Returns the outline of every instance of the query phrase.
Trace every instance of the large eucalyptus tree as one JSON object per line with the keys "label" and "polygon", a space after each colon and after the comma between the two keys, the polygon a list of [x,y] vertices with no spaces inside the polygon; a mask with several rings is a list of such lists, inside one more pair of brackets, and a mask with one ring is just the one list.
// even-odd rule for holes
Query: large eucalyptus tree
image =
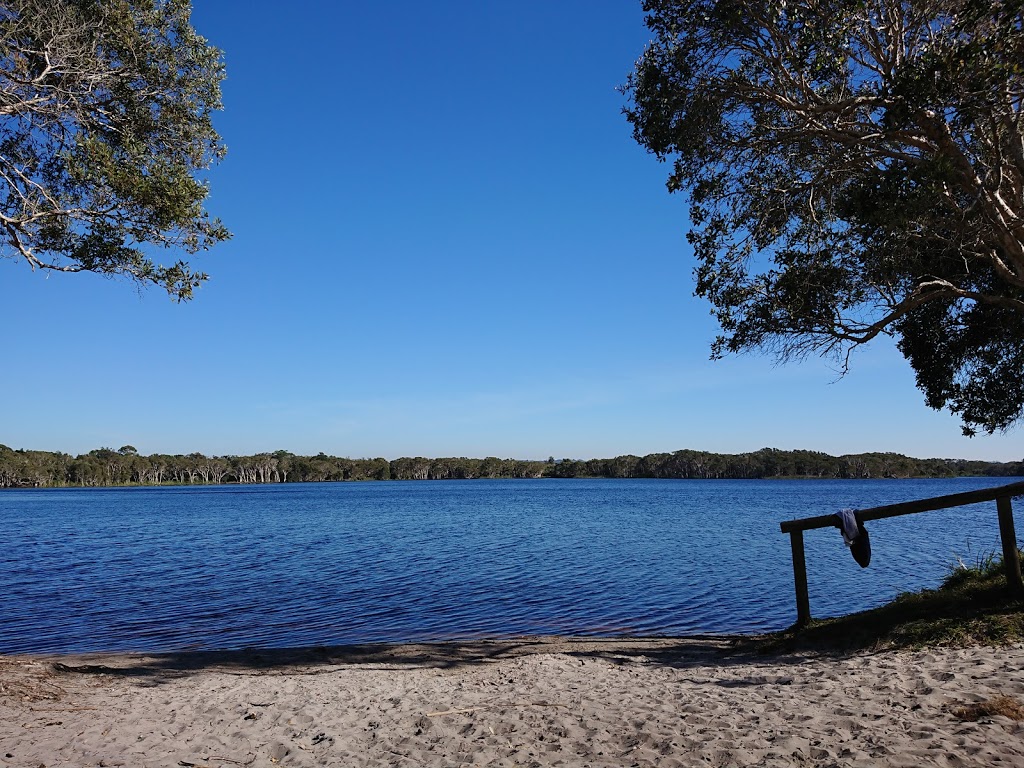
{"label": "large eucalyptus tree", "polygon": [[[223,156],[225,149],[211,123],[211,112],[220,108],[221,56],[190,25],[191,4],[186,0],[0,0],[0,253],[40,269],[67,272],[87,271],[128,277],[142,283],[159,285],[177,300],[187,300],[207,275],[193,270],[184,258],[229,237],[227,230],[203,209],[208,190],[200,174]],[[170,256],[169,265],[160,263],[165,252]]]}
{"label": "large eucalyptus tree", "polygon": [[647,22],[654,36],[627,83],[628,113],[637,140],[660,158],[673,160],[668,189],[689,192],[698,294],[710,300],[722,329],[712,355],[764,347],[786,358],[811,353],[834,355],[845,370],[850,350],[883,334],[893,336],[913,368],[929,405],[959,414],[966,434],[1007,429],[1024,415],[1024,35],[1020,0],[646,0]]}

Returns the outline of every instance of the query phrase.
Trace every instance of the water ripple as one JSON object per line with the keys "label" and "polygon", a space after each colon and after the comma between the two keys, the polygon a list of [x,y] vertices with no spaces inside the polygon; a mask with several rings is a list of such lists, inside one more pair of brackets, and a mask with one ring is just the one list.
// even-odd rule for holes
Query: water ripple
{"label": "water ripple", "polygon": [[[652,635],[765,631],[789,625],[795,616],[788,540],[777,529],[781,520],[826,513],[845,506],[862,508],[999,484],[986,478],[942,481],[500,481],[331,484],[233,487],[6,491],[0,494],[0,522],[6,535],[0,553],[0,652],[156,651],[516,636],[529,634]],[[866,572],[856,567],[834,530],[810,531],[806,537],[811,603],[816,615],[843,613],[876,605],[904,590],[935,586],[958,555],[968,561],[1000,549],[994,504],[877,522],[871,526],[874,561]]]}

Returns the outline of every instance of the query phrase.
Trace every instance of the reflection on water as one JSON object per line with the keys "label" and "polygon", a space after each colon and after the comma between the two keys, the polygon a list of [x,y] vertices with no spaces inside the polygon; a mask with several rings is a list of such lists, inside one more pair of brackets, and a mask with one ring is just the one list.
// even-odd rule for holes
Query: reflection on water
{"label": "reflection on water", "polygon": [[[356,642],[503,637],[528,634],[637,635],[750,632],[783,628],[795,619],[789,538],[779,532],[779,521],[831,512],[842,507],[863,508],[1009,483],[1014,479],[971,478],[951,480],[847,481],[493,480],[118,489],[24,490],[0,492],[0,617],[0,652],[63,652],[300,646]],[[821,617],[878,605],[901,591],[935,586],[958,556],[969,562],[1000,548],[995,502],[869,523],[874,558],[868,570],[857,568],[834,528],[805,533],[812,612]]]}

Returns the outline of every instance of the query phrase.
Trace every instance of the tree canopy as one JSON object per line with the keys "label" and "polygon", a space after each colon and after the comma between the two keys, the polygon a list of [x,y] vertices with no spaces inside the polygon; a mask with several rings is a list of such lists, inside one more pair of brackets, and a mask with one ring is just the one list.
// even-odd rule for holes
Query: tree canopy
{"label": "tree canopy", "polygon": [[[189,0],[1,0],[0,13],[0,253],[40,269],[125,276],[145,284],[159,285],[177,300],[187,300],[207,276],[194,270],[181,255],[195,254],[230,236],[226,228],[203,209],[208,190],[201,173],[224,156],[225,149],[211,123],[211,113],[220,108],[220,85],[224,74],[221,54],[191,28]],[[158,255],[166,250],[174,255],[170,267],[159,263]]]}
{"label": "tree canopy", "polygon": [[667,187],[689,192],[698,295],[709,299],[722,329],[711,355],[766,348],[785,359],[810,353],[834,355],[844,371],[852,349],[881,335],[892,336],[913,369],[928,404],[960,415],[966,435],[1007,429],[1024,416],[1024,40],[1019,0],[644,0],[653,39],[627,83],[627,115],[637,141],[661,158],[674,160]]}
{"label": "tree canopy", "polygon": [[300,456],[283,450],[246,456],[206,456],[196,451],[187,455],[141,455],[131,446],[96,449],[75,457],[64,453],[15,449],[0,444],[0,488],[144,485],[239,484],[381,480],[448,480],[606,477],[611,478],[735,479],[795,477],[832,478],[935,477],[971,476],[1016,477],[1024,475],[1024,462],[995,462],[949,459],[916,459],[888,452],[835,456],[813,451],[785,451],[771,448],[735,455],[686,450],[642,456],[626,455],[608,459],[534,461],[507,458],[419,457],[356,459],[326,455]]}

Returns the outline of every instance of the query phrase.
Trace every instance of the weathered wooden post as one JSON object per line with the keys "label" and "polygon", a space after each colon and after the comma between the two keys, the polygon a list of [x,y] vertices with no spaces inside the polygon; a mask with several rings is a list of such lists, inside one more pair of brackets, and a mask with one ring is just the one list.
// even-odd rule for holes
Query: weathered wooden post
{"label": "weathered wooden post", "polygon": [[1024,578],[1022,578],[1020,558],[1018,549],[1012,512],[1011,496],[1006,495],[996,498],[998,513],[999,525],[1003,554],[1003,558],[1007,579],[1011,592],[1019,596],[1024,596]]}
{"label": "weathered wooden post", "polygon": [[[860,523],[905,515],[996,500],[997,504],[1000,533],[1007,579],[1011,593],[1024,599],[1024,577],[1021,572],[1021,562],[1017,544],[1012,513],[1011,500],[1014,496],[1024,496],[1024,482],[1017,482],[1008,485],[877,507],[856,512],[857,519]],[[816,517],[787,521],[780,523],[781,533],[790,533],[798,617],[796,627],[804,626],[811,620],[803,539],[803,531],[836,526],[836,515],[825,515]]]}
{"label": "weathered wooden post", "polygon": [[806,625],[810,622],[811,616],[809,602],[806,567],[802,530],[795,529],[790,531],[797,609],[797,626],[801,627]]}

